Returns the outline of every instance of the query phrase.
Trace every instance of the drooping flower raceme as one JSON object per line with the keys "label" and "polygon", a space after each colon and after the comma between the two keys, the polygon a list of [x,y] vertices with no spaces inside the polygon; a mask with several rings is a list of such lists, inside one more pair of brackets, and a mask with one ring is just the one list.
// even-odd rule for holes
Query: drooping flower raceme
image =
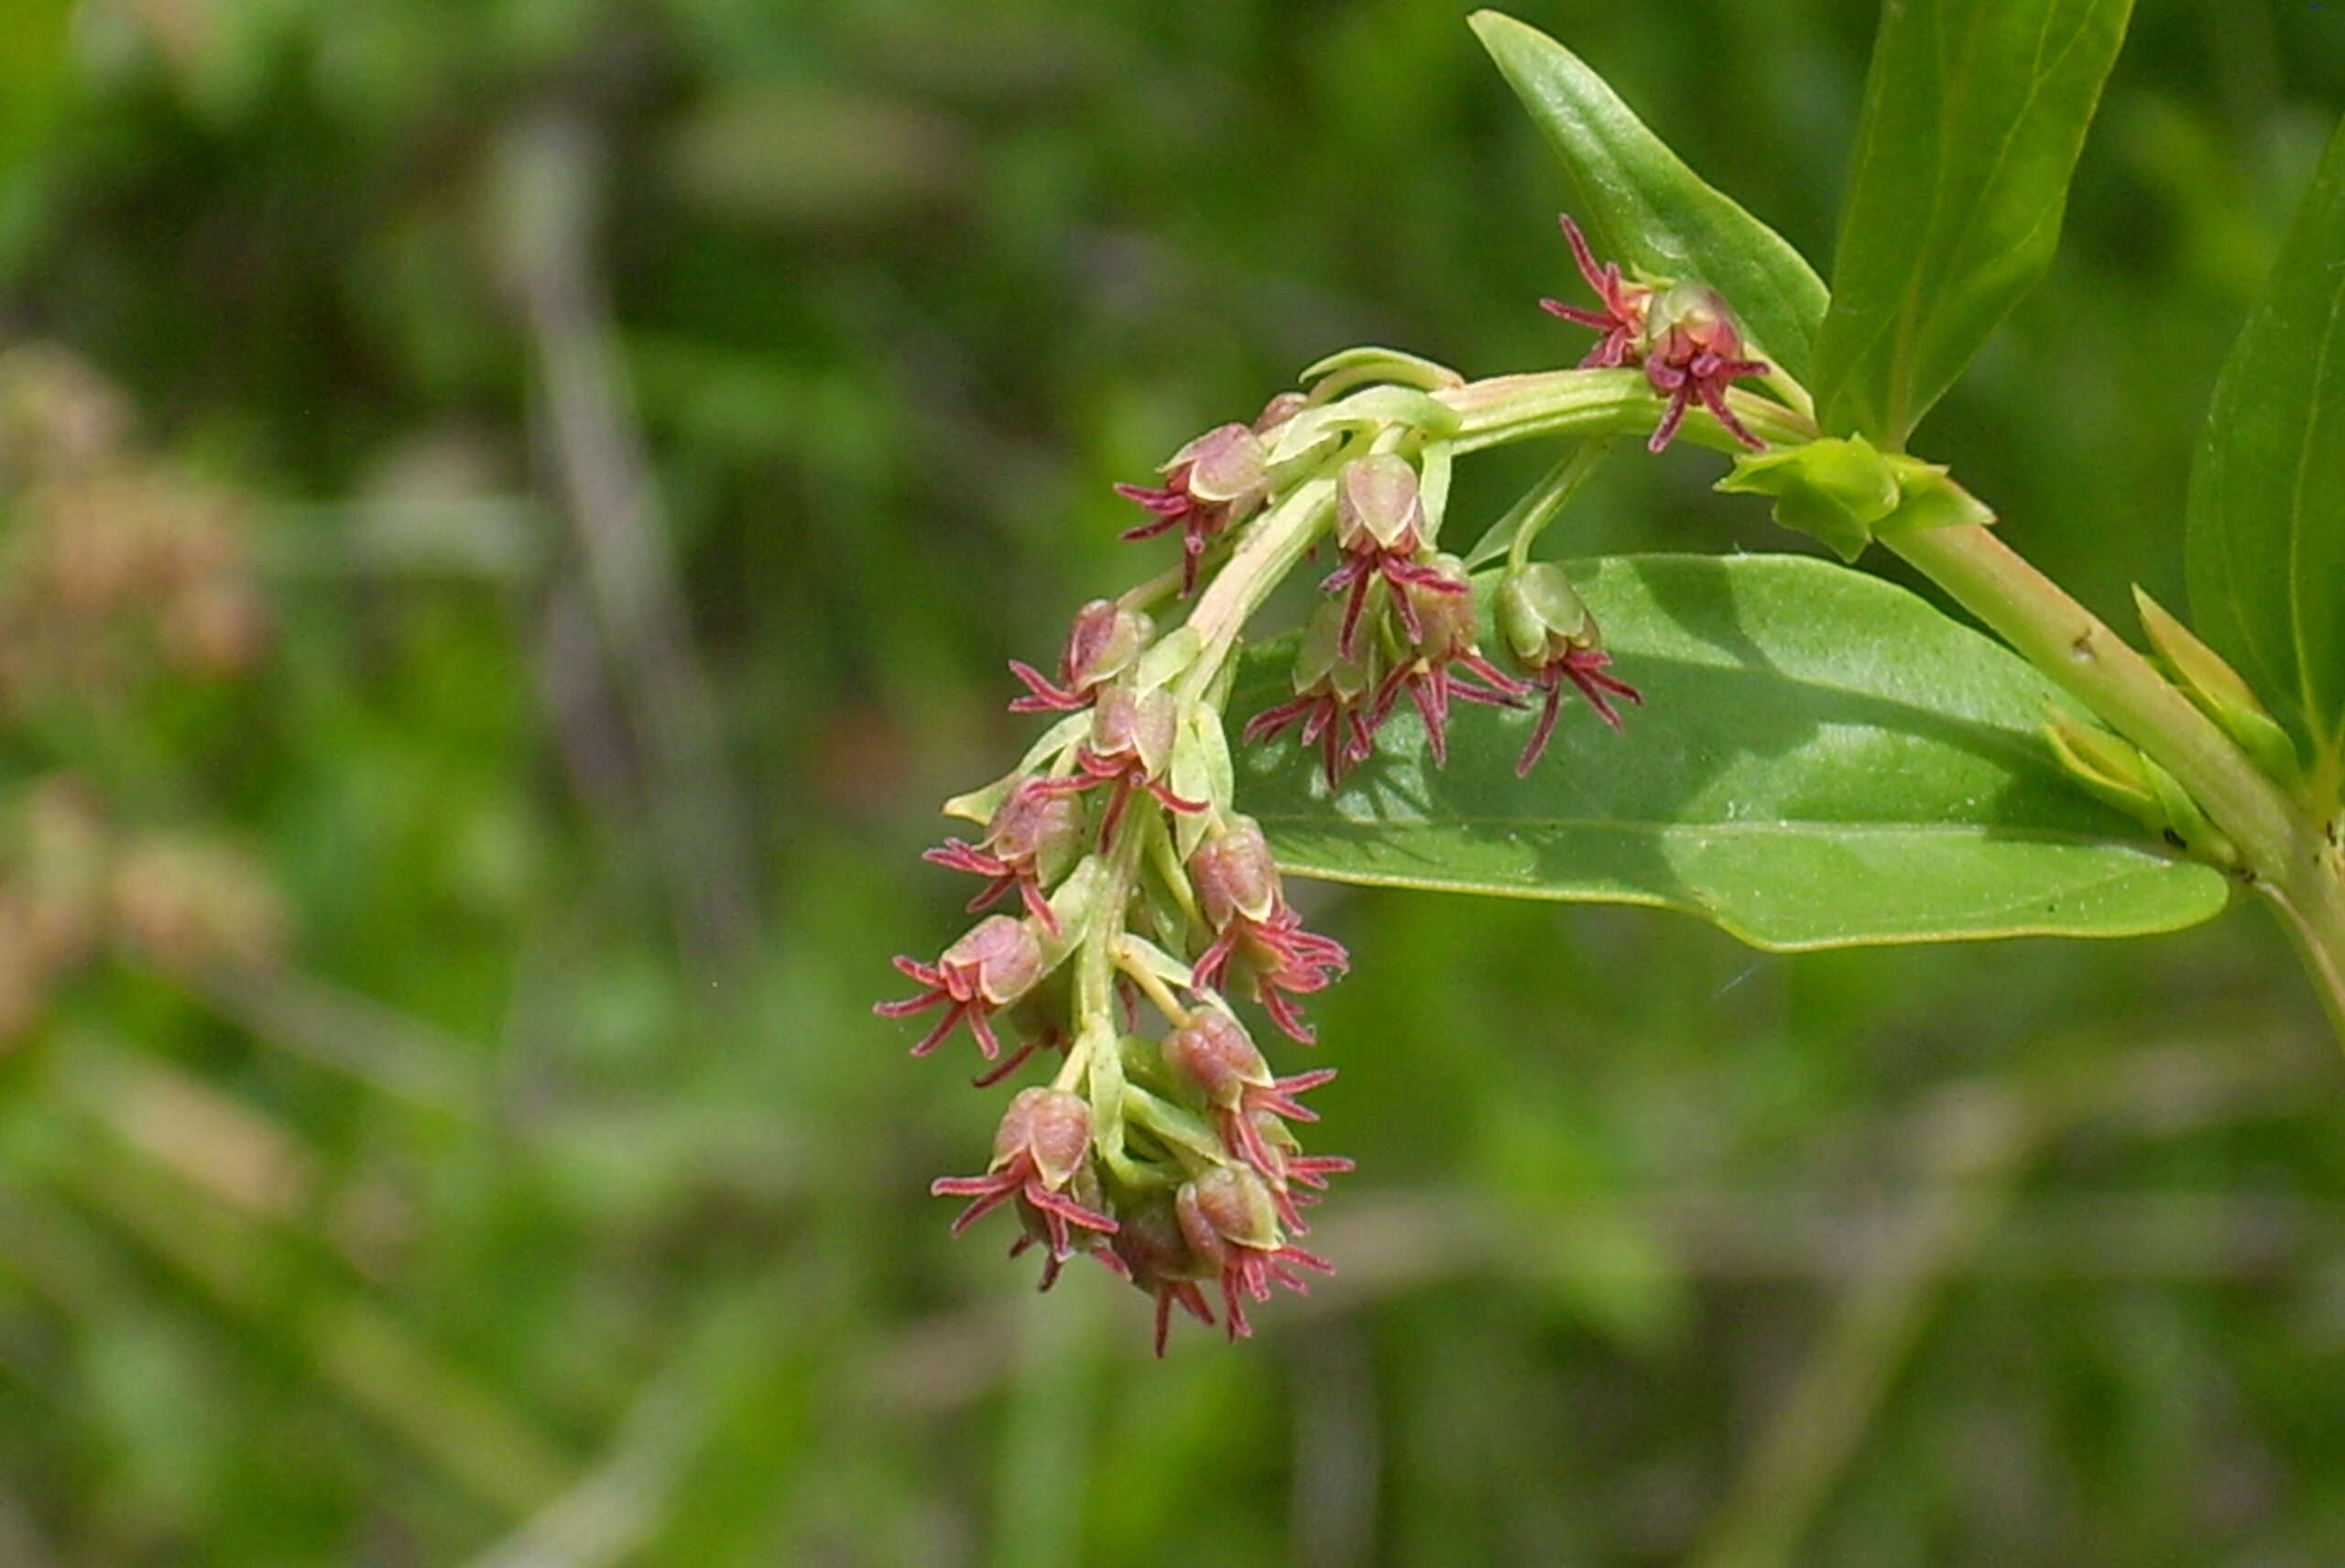
{"label": "drooping flower raceme", "polygon": [[[1335,355],[1249,422],[1220,425],[1176,451],[1155,486],[1117,486],[1151,515],[1128,538],[1178,534],[1174,569],[1077,612],[1051,672],[1018,662],[1012,712],[1056,717],[1012,771],[945,807],[979,828],[926,853],[933,863],[982,879],[970,911],[989,910],[934,960],[896,959],[914,993],[877,1005],[884,1018],[933,1018],[911,1049],[924,1056],[965,1028],[993,1083],[1039,1062],[1051,1076],[1015,1092],[981,1174],[938,1178],[933,1192],[966,1200],[954,1234],[1007,1207],[1020,1222],[1011,1250],[1042,1249],[1045,1289],[1072,1258],[1088,1256],[1153,1299],[1160,1355],[1173,1308],[1238,1338],[1252,1332],[1247,1307],[1332,1270],[1299,1243],[1310,1206],[1350,1160],[1305,1151],[1298,1131],[1319,1119],[1301,1097],[1336,1077],[1329,1066],[1280,1073],[1259,1040],[1315,1043],[1303,1007],[1350,967],[1342,944],[1306,927],[1288,898],[1271,841],[1237,802],[1225,712],[1242,633],[1273,590],[1323,544],[1336,555],[1293,656],[1292,698],[1249,715],[1244,739],[1268,745],[1295,732],[1336,792],[1404,713],[1435,767],[1446,761],[1455,703],[1524,710],[1526,774],[1548,744],[1567,683],[1618,729],[1617,699],[1632,702],[1561,567],[1523,559],[1537,525],[1526,524],[1494,588],[1440,549],[1453,456],[1511,440],[1647,435],[1657,451],[1688,422],[1707,445],[1758,442],[1752,425],[1797,431],[1801,416],[1727,386],[1758,372],[1722,302],[1697,284],[1622,277],[1565,220],[1565,237],[1601,310],[1543,302],[1552,312],[1603,333],[1578,368],[1473,384],[1430,362],[1380,349]],[[1511,673],[1482,650],[1491,611]]]}

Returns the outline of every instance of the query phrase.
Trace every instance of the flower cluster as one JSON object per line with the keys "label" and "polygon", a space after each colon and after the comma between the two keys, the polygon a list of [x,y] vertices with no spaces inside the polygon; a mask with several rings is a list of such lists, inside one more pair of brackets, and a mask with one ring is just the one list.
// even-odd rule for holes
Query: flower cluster
{"label": "flower cluster", "polygon": [[1458,558],[1434,550],[1419,473],[1399,456],[1379,452],[1347,465],[1337,477],[1334,535],[1342,561],[1320,586],[1334,598],[1307,624],[1293,669],[1294,698],[1257,713],[1246,726],[1246,739],[1266,741],[1299,725],[1303,745],[1316,747],[1331,789],[1373,751],[1374,737],[1405,693],[1420,718],[1436,766],[1446,762],[1448,717],[1453,700],[1518,708],[1529,688],[1500,670],[1481,654],[1471,584]]}
{"label": "flower cluster", "polygon": [[967,1199],[954,1233],[1006,1205],[1020,1220],[1012,1254],[1041,1248],[1046,1290],[1072,1258],[1087,1255],[1154,1298],[1161,1355],[1173,1306],[1211,1323],[1217,1316],[1232,1338],[1251,1333],[1245,1306],[1328,1266],[1292,1241],[1307,1230],[1303,1211],[1348,1160],[1303,1154],[1292,1127],[1317,1119],[1297,1096],[1332,1079],[1332,1069],[1276,1076],[1237,1012],[1249,999],[1292,1040],[1312,1040],[1296,1001],[1325,987],[1349,963],[1339,943],[1301,928],[1259,826],[1233,811],[1220,716],[1181,662],[1191,641],[1157,638],[1150,616],[1104,601],[1078,614],[1053,681],[1022,665],[1017,709],[1066,713],[1014,774],[954,806],[985,823],[975,842],[953,839],[927,857],[984,879],[973,910],[1017,891],[1020,912],[987,913],[933,961],[895,960],[917,992],[877,1007],[888,1018],[937,1015],[911,1050],[927,1055],[965,1026],[995,1083],[1035,1057],[1055,1064],[1055,1076],[1012,1097],[985,1172],[936,1180],[933,1192]]}
{"label": "flower cluster", "polygon": [[[1633,429],[1659,451],[1697,404],[1742,441],[1759,443],[1724,400],[1730,380],[1764,372],[1715,294],[1599,265],[1568,218],[1565,233],[1601,309],[1546,306],[1604,334],[1578,369],[1468,384],[1447,368],[1385,349],[1333,355],[1249,422],[1219,425],[1175,451],[1156,485],[1116,487],[1149,515],[1127,538],[1178,537],[1178,567],[1076,614],[1053,670],[1015,661],[1013,713],[1056,717],[1009,776],[945,807],[979,828],[927,852],[927,860],[978,878],[971,927],[933,959],[896,958],[914,993],[877,1004],[882,1017],[926,1019],[912,1053],[928,1055],[965,1028],[984,1062],[980,1087],[1039,1062],[1051,1075],[1014,1093],[982,1173],[937,1179],[933,1192],[966,1200],[953,1232],[1008,1207],[1020,1224],[1012,1253],[1041,1248],[1044,1289],[1080,1254],[1152,1297],[1159,1354],[1175,1309],[1239,1337],[1252,1332],[1247,1308],[1330,1267],[1299,1244],[1311,1205],[1349,1160],[1305,1152],[1297,1131],[1318,1119],[1303,1097],[1336,1076],[1331,1068],[1280,1074],[1259,1046],[1249,1017],[1300,1046],[1316,1043],[1303,1007],[1350,967],[1343,946],[1303,927],[1260,824],[1238,810],[1224,715],[1244,627],[1283,579],[1328,545],[1336,557],[1294,648],[1291,698],[1257,711],[1242,728],[1249,742],[1296,734],[1336,790],[1405,704],[1435,766],[1446,765],[1456,703],[1538,712],[1516,771],[1527,774],[1548,746],[1568,687],[1616,731],[1638,691],[1612,672],[1595,622],[1560,567],[1527,560],[1529,545],[1570,494],[1561,474],[1515,510],[1508,568],[1480,590],[1440,539],[1455,456],[1501,441],[1553,434],[1602,438]],[[1620,367],[1639,363],[1654,399],[1622,399]],[[1485,609],[1494,614],[1507,670],[1480,647]]]}

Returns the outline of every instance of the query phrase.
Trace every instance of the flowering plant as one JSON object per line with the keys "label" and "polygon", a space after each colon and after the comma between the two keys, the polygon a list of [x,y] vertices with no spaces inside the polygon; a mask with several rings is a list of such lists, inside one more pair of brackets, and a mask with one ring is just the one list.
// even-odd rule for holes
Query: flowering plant
{"label": "flowering plant", "polygon": [[[1039,1056],[1053,1076],[1012,1097],[986,1172],[933,1184],[971,1203],[954,1228],[1009,1204],[1049,1283],[1081,1253],[1153,1296],[1160,1354],[1172,1307],[1244,1335],[1247,1305],[1330,1267],[1295,1239],[1342,1158],[1304,1152],[1296,1131],[1329,1067],[1279,1076],[1255,1035],[1314,1044],[1303,1005],[1348,968],[1344,947],[1302,927],[1282,874],[1683,908],[1768,949],[2050,932],[2117,937],[2193,924],[2252,890],[2282,915],[2334,1018],[2345,1027],[2345,891],[2336,824],[2345,723],[2345,523],[2326,473],[2345,413],[2318,358],[2345,295],[2345,140],[2333,147],[2276,276],[2223,377],[2191,499],[2190,561],[2206,640],[2143,596],[2146,659],[2001,542],[1990,508],[1906,446],[1915,425],[2048,262],[2071,169],[2128,16],[2127,0],[1911,0],[1884,13],[1831,290],[1782,238],[1685,168],[1585,64],[1551,38],[1490,12],[1473,26],[1575,178],[1582,206],[1561,228],[1586,295],[1540,303],[1597,336],[1573,367],[1475,380],[1409,353],[1364,347],[1323,359],[1249,420],[1219,425],[1172,452],[1156,485],[1118,486],[1148,515],[1127,538],[1178,537],[1172,565],[1076,615],[1052,675],[1019,663],[1013,712],[1061,714],[1007,776],[945,806],[982,829],[929,858],[985,879],[971,911],[1016,894],[931,962],[895,961],[919,990],[878,1010],[937,1018],[912,1050],[928,1053],[965,1025],[993,1083]],[[1658,454],[1680,439],[1733,458],[1719,489],[1771,497],[1776,520],[1852,562],[1876,543],[1905,558],[1999,637],[1994,641],[1881,579],[1809,555],[1533,561],[1536,541],[1624,441]],[[1561,444],[1550,474],[1463,551],[1450,528],[1453,463],[1500,443]],[[1293,638],[1243,640],[1274,588],[1324,549],[1323,601]],[[1496,711],[1488,724],[1454,723],[1459,702]],[[1566,722],[1567,687],[1598,724]]]}

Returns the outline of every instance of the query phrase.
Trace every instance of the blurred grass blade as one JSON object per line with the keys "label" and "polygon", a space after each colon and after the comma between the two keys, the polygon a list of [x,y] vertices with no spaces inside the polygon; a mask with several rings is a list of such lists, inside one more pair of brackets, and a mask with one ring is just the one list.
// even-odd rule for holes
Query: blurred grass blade
{"label": "blurred grass blade", "polygon": [[1827,302],[1826,288],[1809,264],[1781,236],[1696,174],[1646,127],[1601,78],[1569,50],[1536,29],[1497,12],[1482,10],[1469,19],[1477,34],[1571,175],[1578,193],[1576,214],[1601,256],[1663,278],[1700,279],[1725,295],[1751,339],[1782,369],[1801,381],[1808,376]]}
{"label": "blurred grass blade", "polygon": [[[1617,735],[1582,711],[1566,713],[1545,760],[1526,782],[1512,768],[1532,715],[1469,715],[1452,730],[1449,767],[1433,769],[1412,721],[1396,719],[1378,754],[1331,800],[1303,749],[1247,747],[1240,788],[1291,872],[1343,881],[1677,909],[1702,916],[1751,944],[1774,950],[2041,934],[2116,936],[2176,929],[2210,918],[2226,905],[2228,882],[2210,866],[2172,858],[2138,826],[2071,786],[2037,733],[2054,689],[2015,656],[1892,583],[1807,558],[1657,556],[1606,559],[1573,569],[1582,596],[1605,629],[1619,675],[1642,689],[1645,705]],[[1290,688],[1281,644],[1252,652],[1230,708],[1234,721],[1283,698]]]}
{"label": "blurred grass blade", "polygon": [[2345,735],[2345,126],[2330,143],[2281,248],[2263,296],[2253,307],[2217,382],[2190,485],[2187,539],[2189,598],[2198,631],[2311,746],[2319,765],[2332,766]]}
{"label": "blurred grass blade", "polygon": [[1893,0],[1882,8],[1835,256],[1831,304],[1818,345],[1815,395],[1827,433],[1861,433],[1897,448],[2047,267],[2057,240],[2069,180],[2109,70],[2124,35],[2132,0]]}

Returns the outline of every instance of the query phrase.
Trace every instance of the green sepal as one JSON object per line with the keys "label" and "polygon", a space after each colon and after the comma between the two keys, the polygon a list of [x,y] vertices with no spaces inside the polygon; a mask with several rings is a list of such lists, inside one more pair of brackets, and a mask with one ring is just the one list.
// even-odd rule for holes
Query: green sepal
{"label": "green sepal", "polygon": [[1423,513],[1423,539],[1428,547],[1438,539],[1445,518],[1452,485],[1453,453],[1451,445],[1445,441],[1427,442],[1419,456],[1421,505]]}
{"label": "green sepal", "polygon": [[1557,661],[1572,648],[1594,648],[1599,640],[1594,619],[1559,564],[1541,561],[1503,575],[1493,597],[1495,616],[1501,637],[1518,662],[1534,670]]}
{"label": "green sepal", "polygon": [[1169,985],[1189,989],[1193,985],[1192,966],[1155,944],[1128,933],[1118,940],[1118,956],[1131,962]]}
{"label": "green sepal", "polygon": [[2192,701],[2238,744],[2267,776],[2291,789],[2300,785],[2304,776],[2296,744],[2234,668],[2137,584],[2133,591],[2142,624],[2157,652],[2178,678]]}
{"label": "green sepal", "polygon": [[1298,379],[1309,388],[1314,401],[1323,403],[1355,386],[1381,382],[1430,390],[1463,386],[1466,378],[1454,369],[1407,352],[1374,345],[1362,345],[1334,353],[1306,368]]}
{"label": "green sepal", "polygon": [[1047,900],[1058,928],[1055,934],[1044,929],[1038,933],[1046,957],[1053,968],[1072,952],[1082,931],[1085,931],[1105,887],[1108,874],[1096,854],[1086,855]]}
{"label": "green sepal", "polygon": [[1129,1164],[1125,1149],[1124,1107],[1125,1079],[1118,1039],[1108,1018],[1086,1018],[1073,1049],[1085,1057],[1087,1098],[1092,1107],[1094,1145],[1112,1171],[1121,1176]]}
{"label": "green sepal", "polygon": [[1203,1169],[1227,1158],[1216,1127],[1171,1098],[1152,1093],[1136,1084],[1127,1084],[1120,1110],[1137,1126],[1156,1138],[1179,1158],[1183,1149],[1189,1158],[1183,1162]]}
{"label": "green sepal", "polygon": [[[1012,789],[1024,779],[1041,773],[1075,747],[1088,735],[1093,721],[1090,711],[1075,711],[1054,724],[1036,741],[1013,769],[989,784],[948,799],[939,810],[944,815],[987,825]],[[1173,638],[1189,631],[1185,626]],[[1194,646],[1187,658],[1194,659]],[[1148,668],[1144,658],[1142,670]]]}
{"label": "green sepal", "polygon": [[1151,931],[1160,942],[1180,943],[1201,919],[1193,890],[1162,812],[1146,815],[1145,865],[1154,874],[1138,878],[1139,918],[1131,929]]}
{"label": "green sepal", "polygon": [[1204,636],[1193,626],[1185,625],[1157,641],[1140,657],[1132,679],[1142,691],[1167,687],[1194,663],[1205,646]]}
{"label": "green sepal", "polygon": [[1324,407],[1297,415],[1290,425],[1300,425],[1315,418],[1325,427],[1378,430],[1396,425],[1413,429],[1436,439],[1456,435],[1461,420],[1456,409],[1423,391],[1404,386],[1382,385],[1367,387]]}
{"label": "green sepal", "polygon": [[1899,508],[1902,492],[1899,474],[1887,458],[1864,437],[1827,438],[1737,457],[1733,470],[1714,486],[1722,493],[1763,495],[1774,497],[1773,517],[1780,525],[1818,539],[1846,561],[1853,562],[1871,540],[1877,526]]}
{"label": "green sepal", "polygon": [[1173,793],[1184,800],[1205,801],[1210,811],[1175,813],[1175,833],[1179,856],[1183,863],[1192,855],[1216,816],[1232,810],[1234,799],[1234,768],[1220,715],[1204,702],[1183,705],[1167,781]]}

